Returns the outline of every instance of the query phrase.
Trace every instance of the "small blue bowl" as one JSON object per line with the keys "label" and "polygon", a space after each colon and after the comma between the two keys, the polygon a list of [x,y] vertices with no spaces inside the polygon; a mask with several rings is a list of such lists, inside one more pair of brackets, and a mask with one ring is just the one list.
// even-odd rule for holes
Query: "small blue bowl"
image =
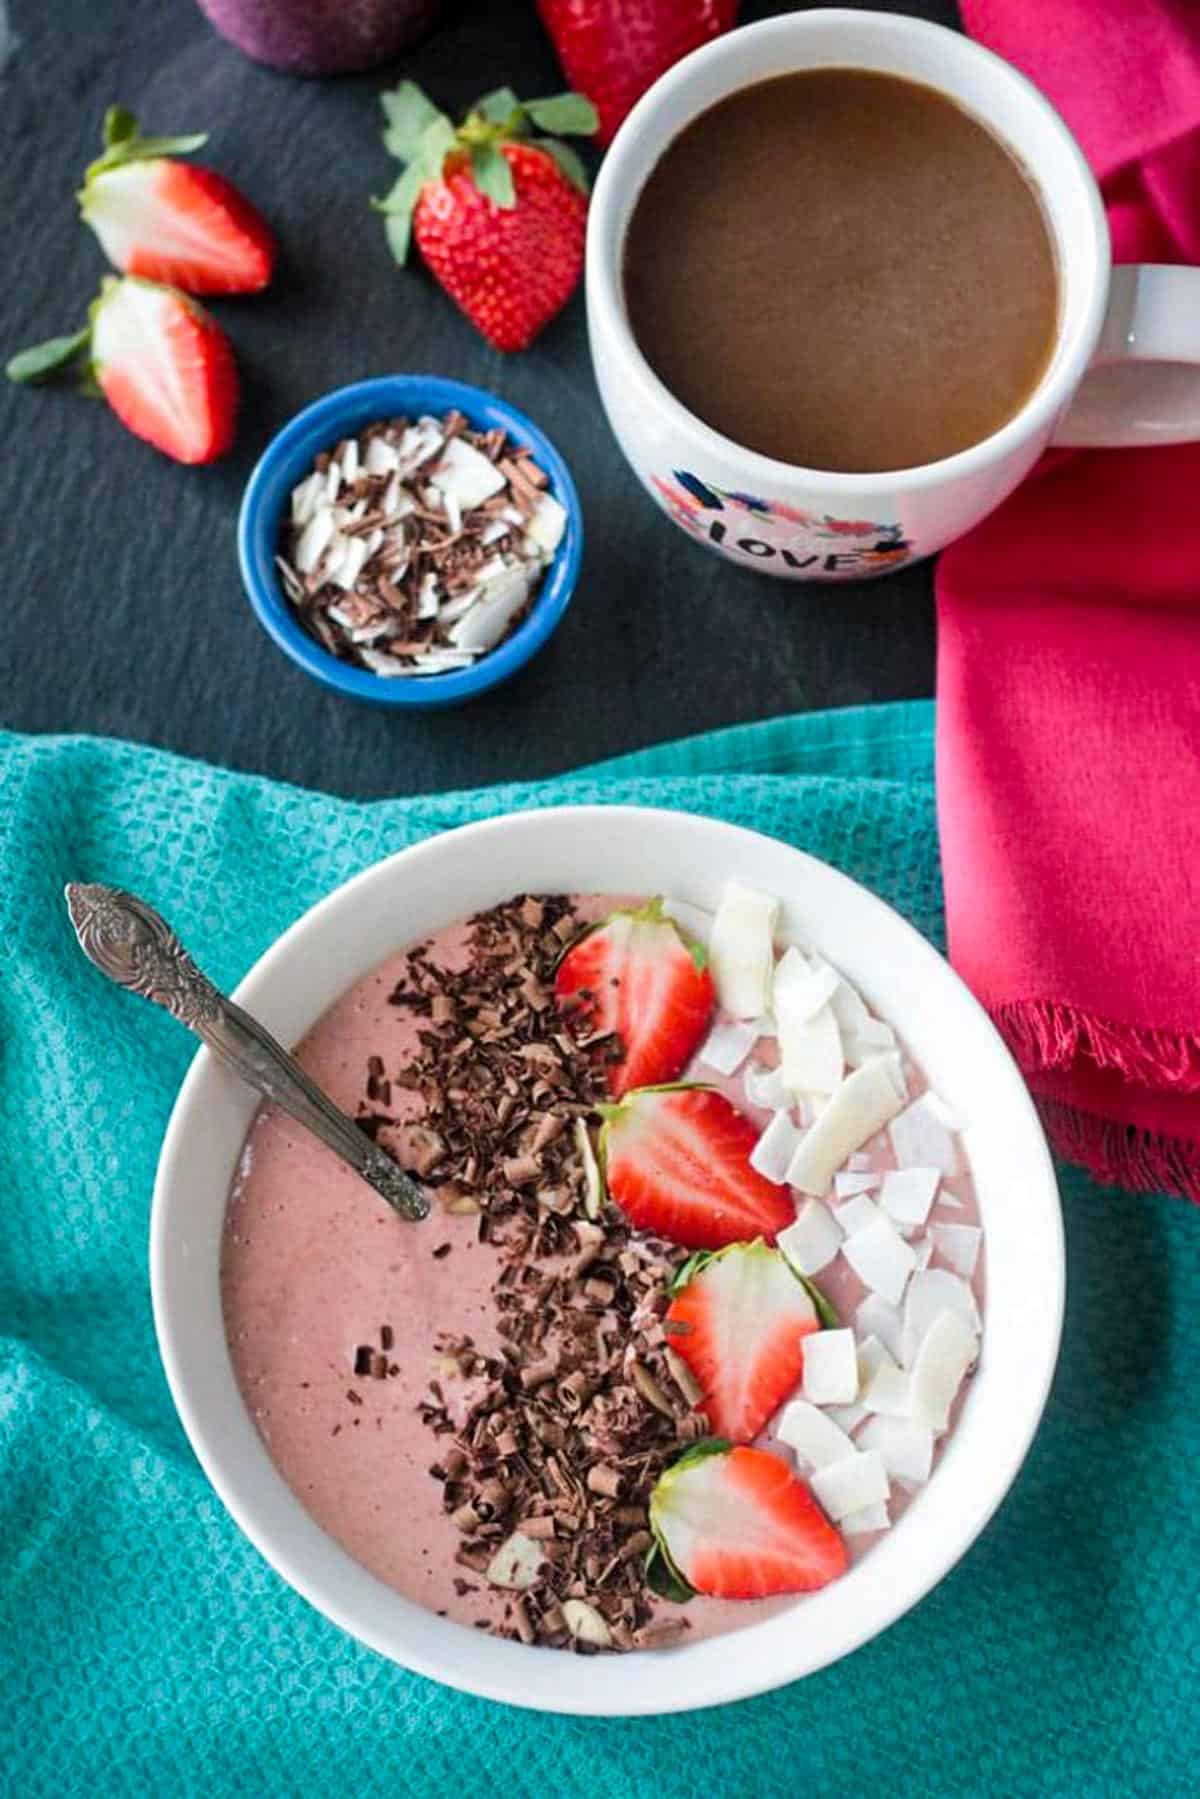
{"label": "small blue bowl", "polygon": [[[252,473],[243,498],[238,525],[238,555],[244,586],[258,619],[279,647],[314,679],[343,694],[385,707],[432,708],[466,701],[505,681],[541,649],[560,621],[574,591],[583,551],[582,515],[576,488],[562,456],[536,425],[521,411],[482,389],[431,374],[375,377],[338,389],[305,408],[271,440]],[[528,447],[548,478],[549,490],[566,510],[567,522],[562,541],[533,598],[528,615],[508,638],[470,667],[436,676],[384,677],[335,658],[305,631],[284,596],[275,564],[282,520],[293,488],[310,470],[317,454],[376,420],[399,416],[442,415],[456,408],[480,432],[502,427],[516,444]]]}

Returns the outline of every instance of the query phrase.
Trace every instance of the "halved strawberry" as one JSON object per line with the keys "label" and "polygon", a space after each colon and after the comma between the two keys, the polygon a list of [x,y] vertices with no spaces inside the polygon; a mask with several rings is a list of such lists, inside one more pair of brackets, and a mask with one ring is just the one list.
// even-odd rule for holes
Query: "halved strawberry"
{"label": "halved strawberry", "polygon": [[673,1081],[681,1074],[706,1033],[715,1003],[715,991],[702,946],[686,941],[676,925],[664,913],[661,898],[638,910],[620,910],[578,940],[565,954],[556,972],[555,989],[559,1002],[574,999],[573,1018],[582,1020],[589,1034],[616,1033],[624,1051],[621,1061],[609,1064],[609,1089],[618,1097],[636,1088]]}
{"label": "halved strawberry", "polygon": [[668,1570],[695,1592],[719,1598],[744,1599],[815,1590],[841,1575],[848,1565],[845,1545],[803,1482],[774,1453],[715,1441],[698,1444],[663,1473],[652,1491],[649,1508],[650,1525]]}
{"label": "halved strawberry", "polygon": [[203,134],[166,138],[141,138],[133,115],[115,106],[105,116],[105,152],[89,168],[79,198],[82,218],[92,227],[112,265],[126,273],[171,284],[194,294],[246,293],[261,290],[271,279],[275,250],[273,235],[262,216],[226,178],[215,171],[175,160],[178,155],[199,148],[206,140]]}
{"label": "halved strawberry", "polygon": [[668,1333],[672,1350],[687,1364],[703,1392],[697,1403],[713,1433],[736,1442],[751,1442],[803,1377],[803,1338],[821,1327],[811,1296],[779,1252],[760,1241],[735,1243],[714,1255],[694,1258],[680,1272],[665,1322],[680,1328]]}
{"label": "halved strawberry", "polygon": [[629,1093],[619,1105],[600,1107],[605,1121],[600,1141],[608,1193],[634,1225],[690,1248],[713,1249],[757,1236],[770,1239],[794,1219],[795,1209],[787,1188],[770,1182],[751,1167],[748,1159],[759,1134],[755,1126],[715,1089],[687,1086],[643,1089]]}
{"label": "halved strawberry", "polygon": [[75,378],[85,391],[102,393],[124,425],[167,455],[184,463],[208,463],[223,454],[233,442],[238,396],[238,377],[231,344],[215,321],[199,304],[175,289],[128,276],[106,277],[83,330],[73,335],[51,339],[11,358],[5,370],[10,380],[28,385],[62,377]]}
{"label": "halved strawberry", "polygon": [[195,302],[177,290],[131,277],[107,279],[92,314],[92,372],[110,405],[127,428],[173,458],[184,463],[207,463],[222,455],[233,442],[238,394],[238,377],[230,343],[214,319]]}

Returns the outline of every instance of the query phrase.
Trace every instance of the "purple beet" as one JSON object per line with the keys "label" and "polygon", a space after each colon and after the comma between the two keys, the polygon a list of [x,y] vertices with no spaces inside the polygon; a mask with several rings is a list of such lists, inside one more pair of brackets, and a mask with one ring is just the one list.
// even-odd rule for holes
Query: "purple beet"
{"label": "purple beet", "polygon": [[442,0],[198,0],[198,4],[217,30],[252,59],[294,74],[324,75],[361,70],[392,58],[431,23]]}

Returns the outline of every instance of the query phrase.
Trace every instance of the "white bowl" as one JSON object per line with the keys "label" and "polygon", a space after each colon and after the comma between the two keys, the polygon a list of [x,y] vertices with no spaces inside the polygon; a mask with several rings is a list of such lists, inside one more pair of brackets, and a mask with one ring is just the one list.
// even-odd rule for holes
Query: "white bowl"
{"label": "white bowl", "polygon": [[765,836],[698,816],[626,807],[578,807],[510,815],[455,830],[389,858],[338,889],[289,929],[243,981],[236,994],[285,1044],[297,1040],[341,993],[396,949],[461,916],[522,891],[663,892],[712,910],[730,875],[781,897],[783,934],[814,946],[845,971],[876,1011],[895,1024],[934,1087],[960,1113],[986,1239],[986,1304],[981,1363],[936,1474],[891,1530],[841,1580],[779,1612],[728,1636],[662,1651],[587,1659],[492,1638],[430,1614],[373,1577],[318,1527],[278,1474],[237,1391],[223,1328],[217,1267],[226,1197],[256,1100],[202,1049],[189,1070],[170,1120],[159,1164],[151,1224],[151,1269],[156,1331],[173,1398],[198,1458],[234,1520],[285,1580],[329,1618],[369,1646],[415,1671],[481,1696],[545,1710],[606,1715],[658,1713],[712,1705],[773,1688],[837,1660],[884,1629],[926,1594],[970,1546],[1007,1492],[1038,1425],[1056,1360],[1064,1296],[1062,1225],[1054,1174],[1036,1114],[1015,1066],[983,1011],[936,951],[884,903],[831,867]]}

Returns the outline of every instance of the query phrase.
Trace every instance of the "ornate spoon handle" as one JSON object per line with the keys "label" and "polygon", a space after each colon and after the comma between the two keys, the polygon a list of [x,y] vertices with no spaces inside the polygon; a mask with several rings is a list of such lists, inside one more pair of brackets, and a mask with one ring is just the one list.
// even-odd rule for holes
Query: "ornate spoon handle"
{"label": "ornate spoon handle", "polygon": [[102,885],[71,883],[64,890],[71,919],[83,952],[111,981],[160,1005],[200,1037],[215,1057],[261,1095],[281,1108],[347,1162],[402,1218],[415,1221],[428,1217],[430,1207],[427,1193],[341,1111],[258,1021],[218,991],[193,961],[174,932],[152,908],[132,894]]}

